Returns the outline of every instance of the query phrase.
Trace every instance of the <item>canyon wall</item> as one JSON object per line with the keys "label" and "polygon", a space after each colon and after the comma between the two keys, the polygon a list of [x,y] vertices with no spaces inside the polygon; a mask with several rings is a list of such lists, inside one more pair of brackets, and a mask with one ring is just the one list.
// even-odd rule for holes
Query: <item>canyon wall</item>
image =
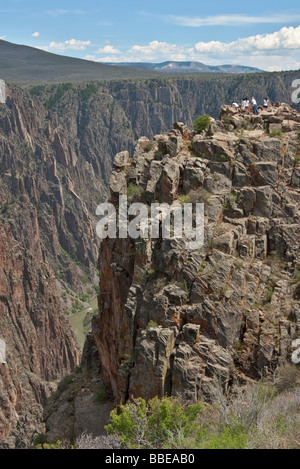
{"label": "canyon wall", "polygon": [[[6,363],[1,363],[0,397],[1,401],[0,438],[4,446],[26,446],[40,429],[42,403],[53,388],[53,383],[72,371],[80,361],[80,351],[63,311],[67,311],[73,298],[86,292],[87,286],[95,283],[99,245],[95,232],[96,221],[95,212],[97,205],[107,197],[114,155],[123,149],[132,153],[140,136],[145,135],[150,138],[168,130],[175,121],[185,121],[191,129],[193,120],[201,114],[208,113],[217,118],[222,103],[242,98],[244,94],[255,94],[259,101],[267,93],[271,100],[290,102],[291,83],[297,76],[296,72],[242,77],[224,77],[136,80],[33,86],[22,89],[8,84],[6,104],[0,105],[0,216],[1,222],[0,251],[0,339],[6,343]],[[111,297],[114,291],[114,308],[105,306],[112,316],[102,315],[107,329],[115,353],[112,364],[107,357],[107,345],[94,334],[102,355],[104,372],[118,395],[121,386],[125,397],[131,385],[127,368],[131,369],[132,354],[137,340],[137,322],[131,323],[132,335],[125,334],[128,324],[120,319],[126,309],[129,296],[142,295],[143,290],[132,291],[135,266],[141,265],[142,272],[149,252],[143,246],[139,253],[129,240],[116,247],[116,255],[128,254],[117,276],[110,271],[110,249],[103,243],[102,250],[107,249],[107,262],[100,262],[102,293]],[[172,191],[172,175],[179,170],[171,165],[164,168],[165,191]],[[141,179],[145,185],[148,175],[143,163],[139,169]],[[169,337],[159,339],[172,345],[175,337],[172,331]],[[171,385],[170,368],[166,367],[168,390]],[[121,326],[122,328],[121,353],[117,351]],[[153,165],[152,171],[160,173],[160,166]],[[145,291],[144,302],[152,300]],[[120,379],[120,360],[124,362]]]}
{"label": "canyon wall", "polygon": [[185,203],[204,203],[204,246],[193,249],[187,245],[187,234],[178,238],[161,236],[152,240],[150,236],[124,239],[106,237],[101,244],[99,255],[100,284],[99,313],[93,324],[93,333],[106,382],[114,394],[116,403],[140,396],[149,399],[155,396],[182,395],[189,403],[214,396],[215,378],[219,379],[225,391],[234,383],[240,384],[272,374],[277,366],[291,360],[292,344],[299,334],[300,307],[299,300],[300,244],[299,213],[300,191],[299,143],[300,115],[288,105],[279,104],[257,116],[250,113],[240,114],[234,108],[223,106],[220,120],[212,120],[209,128],[198,134],[189,130],[185,124],[176,123],[171,131],[155,136],[153,141],[141,136],[131,158],[127,151],[116,155],[110,183],[111,202],[118,208],[119,195],[127,196],[127,204],[143,202],[151,219],[150,203],[174,203],[179,209]]}

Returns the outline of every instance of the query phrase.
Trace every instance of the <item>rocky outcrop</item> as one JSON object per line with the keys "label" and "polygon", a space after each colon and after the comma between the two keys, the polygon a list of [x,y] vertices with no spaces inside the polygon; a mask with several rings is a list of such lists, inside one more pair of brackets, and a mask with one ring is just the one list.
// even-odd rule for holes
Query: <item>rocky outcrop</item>
{"label": "rocky outcrop", "polygon": [[204,203],[205,226],[203,247],[195,250],[187,249],[186,239],[106,238],[101,243],[99,255],[100,284],[99,313],[93,324],[93,333],[106,383],[112,390],[117,402],[138,396],[146,397],[181,394],[189,401],[212,397],[216,375],[226,389],[234,382],[244,382],[272,372],[281,363],[290,359],[291,343],[299,333],[299,291],[300,253],[299,208],[300,195],[298,180],[300,145],[298,132],[299,114],[284,103],[257,115],[236,113],[231,107],[223,107],[220,120],[213,120],[209,128],[197,135],[178,122],[170,132],[155,136],[151,142],[143,136],[138,142],[132,158],[124,154],[116,156],[111,182],[111,200],[118,208],[118,194],[128,194],[128,204],[141,201],[149,207],[151,202]]}
{"label": "rocky outcrop", "polygon": [[[115,197],[126,191],[130,182],[146,193],[147,200],[171,202],[180,192],[191,193],[201,190],[202,201],[209,195],[212,204],[206,206],[208,225],[221,223],[223,204],[227,207],[226,229],[214,240],[220,252],[232,256],[237,238],[240,257],[263,256],[271,249],[293,258],[292,242],[295,228],[284,218],[296,216],[295,204],[300,177],[298,166],[292,164],[297,142],[292,138],[284,152],[276,139],[256,140],[258,148],[252,147],[253,132],[249,137],[235,134],[244,121],[236,119],[237,125],[225,128],[217,120],[209,130],[212,142],[191,134],[186,126],[178,122],[171,133],[161,134],[174,121],[185,121],[190,125],[197,114],[210,111],[215,117],[224,94],[221,90],[232,86],[221,78],[214,82],[204,83],[200,80],[155,80],[90,84],[84,83],[37,86],[27,90],[8,85],[6,105],[0,105],[0,182],[1,250],[5,253],[0,260],[1,289],[0,308],[0,339],[7,344],[7,363],[1,364],[1,437],[9,446],[27,444],[40,424],[41,403],[52,388],[52,382],[70,371],[79,360],[79,352],[68,324],[61,315],[61,309],[69,312],[72,298],[85,292],[94,279],[98,243],[94,229],[96,206],[105,198],[114,154],[123,149],[129,152],[116,159],[110,186]],[[166,242],[154,246],[149,243],[138,244],[123,240],[123,244],[116,243],[113,256],[110,243],[103,243],[102,249],[107,261],[100,265],[102,273],[106,272],[100,303],[107,311],[102,317],[107,336],[104,340],[95,335],[102,356],[106,378],[118,396],[120,388],[124,397],[131,391],[130,374],[134,363],[142,369],[149,365],[145,357],[134,358],[136,346],[147,347],[148,339],[142,338],[141,333],[151,321],[166,329],[176,327],[172,333],[159,332],[148,340],[160,345],[158,356],[161,370],[153,385],[155,389],[176,389],[175,376],[180,376],[180,358],[174,359],[176,349],[187,354],[187,348],[179,333],[185,324],[206,325],[210,331],[209,340],[224,341],[229,326],[219,335],[214,336],[214,326],[208,313],[210,306],[203,303],[201,313],[186,306],[197,304],[202,288],[196,281],[193,287],[196,266],[203,267],[201,256],[191,260],[178,243]],[[268,92],[285,98],[290,90],[290,75],[279,80],[272,75]],[[176,288],[169,287],[159,295],[154,283],[162,278],[176,282]],[[138,135],[157,135],[153,141],[146,138],[139,139],[132,161],[128,161]],[[244,194],[242,205],[229,196],[235,188]],[[242,96],[245,84],[234,78],[233,88]],[[201,344],[201,369],[205,369],[208,359]],[[281,209],[284,213],[283,224],[276,224],[273,219],[281,218]],[[282,158],[271,156],[275,148],[283,154]],[[242,215],[255,217],[254,221],[244,222]],[[267,125],[278,125],[278,114]],[[289,131],[286,120],[291,121],[287,115],[282,130]],[[200,345],[191,346],[191,358]],[[192,153],[198,151],[208,156],[200,158]],[[284,160],[284,176],[278,164]],[[252,156],[255,151],[258,158],[254,166]],[[110,345],[115,356],[107,354]],[[211,92],[217,97],[211,104]],[[283,210],[280,200],[287,200]],[[124,253],[131,253],[123,260]],[[168,349],[164,358],[164,347]],[[143,385],[137,382],[137,389]]]}

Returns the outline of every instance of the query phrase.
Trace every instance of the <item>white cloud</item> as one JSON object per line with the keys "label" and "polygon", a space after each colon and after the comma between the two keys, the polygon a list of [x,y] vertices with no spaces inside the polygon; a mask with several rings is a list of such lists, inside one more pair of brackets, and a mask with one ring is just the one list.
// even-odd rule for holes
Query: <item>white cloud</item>
{"label": "white cloud", "polygon": [[85,54],[84,59],[92,61],[96,61],[97,59],[98,58],[94,55],[88,55],[90,54],[86,55]]}
{"label": "white cloud", "polygon": [[39,37],[40,35],[40,33],[38,32],[34,32],[32,35],[32,37]]}
{"label": "white cloud", "polygon": [[104,56],[106,57],[96,58],[93,60],[96,62],[103,62],[108,63],[106,62],[113,63],[117,63],[122,62],[124,61],[119,59],[114,56]]}
{"label": "white cloud", "polygon": [[[193,45],[181,45],[155,40],[143,45],[136,44],[129,49],[122,51],[106,41],[104,46],[96,51],[87,50],[85,58],[98,62],[147,62],[180,61],[194,61],[203,62],[209,65],[219,65],[228,63],[252,66],[265,70],[286,70],[299,68],[300,58],[300,26],[295,27],[284,27],[274,33],[262,34],[241,38],[228,43],[219,41],[198,42]],[[39,47],[44,50],[55,52],[70,50],[83,50],[88,49],[92,42],[72,39],[61,43],[52,42],[47,46]]]}
{"label": "white cloud", "polygon": [[184,46],[179,46],[175,44],[171,44],[164,42],[160,42],[156,40],[145,46],[134,45],[131,49],[130,48],[127,52],[132,61],[149,61],[156,60],[159,56],[163,59],[177,61],[186,60],[186,57],[193,55],[194,50],[190,47]]}
{"label": "white cloud", "polygon": [[198,42],[193,46],[172,44],[155,40],[145,45],[135,45],[122,54],[118,55],[118,58],[112,57],[107,57],[95,60],[110,62],[160,62],[169,60],[178,61],[194,61],[203,62],[209,65],[217,65],[221,63],[232,63],[251,66],[267,70],[298,69],[297,65],[300,60],[300,26],[296,27],[284,27],[278,31],[268,34],[262,34],[238,39],[229,43],[217,41]]}
{"label": "white cloud", "polygon": [[66,41],[61,43],[57,43],[53,41],[51,42],[50,42],[49,46],[39,46],[39,49],[52,52],[58,51],[73,50],[85,50],[91,43],[91,41],[83,41],[72,38],[72,39]]}
{"label": "white cloud", "polygon": [[99,49],[94,53],[105,54],[121,54],[121,52],[120,50],[115,48],[111,45],[107,45],[104,47]]}
{"label": "white cloud", "polygon": [[173,15],[169,15],[165,17],[165,21],[175,24],[188,27],[217,26],[241,26],[247,24],[253,24],[294,23],[300,21],[300,15],[289,15],[285,14],[279,15],[280,14],[265,16],[251,16],[239,14],[229,14],[225,15],[219,15],[204,17],[177,16]]}
{"label": "white cloud", "polygon": [[290,27],[284,27],[275,33],[252,36],[239,39],[230,43],[225,43],[217,41],[203,42],[199,42],[195,44],[195,50],[200,53],[218,55],[223,56],[224,54],[229,55],[234,55],[238,53],[261,51],[284,50],[288,49],[293,50],[299,50],[300,46],[300,25],[296,28]]}

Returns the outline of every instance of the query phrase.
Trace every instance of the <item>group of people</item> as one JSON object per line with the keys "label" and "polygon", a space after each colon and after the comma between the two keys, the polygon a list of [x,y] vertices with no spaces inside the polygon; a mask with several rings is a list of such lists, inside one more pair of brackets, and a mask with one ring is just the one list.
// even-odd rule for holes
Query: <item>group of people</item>
{"label": "group of people", "polygon": [[[232,106],[236,108],[240,112],[244,112],[251,111],[257,116],[259,112],[258,105],[256,100],[253,96],[250,103],[249,97],[248,99],[247,97],[242,100],[242,101],[241,105],[235,102],[232,103]],[[263,101],[263,108],[268,110],[269,106],[269,100],[266,96]]]}

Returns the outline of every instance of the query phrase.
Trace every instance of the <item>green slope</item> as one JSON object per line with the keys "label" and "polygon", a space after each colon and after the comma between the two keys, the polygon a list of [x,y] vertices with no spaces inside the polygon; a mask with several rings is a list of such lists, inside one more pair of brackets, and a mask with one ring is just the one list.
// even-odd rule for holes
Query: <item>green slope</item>
{"label": "green slope", "polygon": [[0,39],[0,78],[6,81],[19,84],[34,83],[56,83],[68,81],[101,80],[108,80],[124,78],[140,78],[159,75],[159,73],[153,70],[140,69],[129,67],[122,67],[106,65],[100,63],[58,55],[47,52],[28,46],[14,44]]}

